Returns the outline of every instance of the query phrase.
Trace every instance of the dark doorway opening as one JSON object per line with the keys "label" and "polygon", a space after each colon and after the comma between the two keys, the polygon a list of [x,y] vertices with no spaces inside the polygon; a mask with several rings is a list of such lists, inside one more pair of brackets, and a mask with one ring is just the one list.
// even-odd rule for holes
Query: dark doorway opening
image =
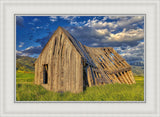
{"label": "dark doorway opening", "polygon": [[47,84],[48,82],[48,64],[44,64],[43,67],[43,84]]}
{"label": "dark doorway opening", "polygon": [[87,78],[86,68],[84,66],[83,68],[83,90],[87,90],[85,89],[89,86]]}

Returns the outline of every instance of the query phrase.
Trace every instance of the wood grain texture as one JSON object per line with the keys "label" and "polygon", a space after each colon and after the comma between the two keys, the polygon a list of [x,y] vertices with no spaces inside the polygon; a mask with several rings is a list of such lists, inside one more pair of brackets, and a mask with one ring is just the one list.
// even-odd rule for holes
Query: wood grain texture
{"label": "wood grain texture", "polygon": [[[74,46],[73,45],[68,38],[60,28],[51,38],[40,55],[35,63],[35,82],[36,84],[40,84],[46,88],[46,89],[51,90],[58,92],[70,91],[71,92],[75,93],[82,92],[83,90],[83,75],[81,72],[83,71],[83,67],[81,61],[81,56]],[[43,84],[43,65],[46,64],[48,65],[48,82],[47,84]]]}

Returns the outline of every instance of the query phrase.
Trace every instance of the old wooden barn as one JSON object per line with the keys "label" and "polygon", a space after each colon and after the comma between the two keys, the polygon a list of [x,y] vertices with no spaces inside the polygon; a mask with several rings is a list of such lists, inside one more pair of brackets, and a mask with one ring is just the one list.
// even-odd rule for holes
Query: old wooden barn
{"label": "old wooden barn", "polygon": [[96,85],[101,85],[113,83],[122,83],[131,84],[135,83],[135,82],[131,69],[131,67],[113,48],[109,47],[97,47],[99,48],[88,47],[83,45],[66,31],[66,30],[61,27],[58,27],[58,28],[54,33],[42,51],[35,63],[35,84],[41,85],[47,89],[52,90],[56,92],[63,92],[67,91],[75,93],[77,93],[81,92],[88,86],[90,87]]}

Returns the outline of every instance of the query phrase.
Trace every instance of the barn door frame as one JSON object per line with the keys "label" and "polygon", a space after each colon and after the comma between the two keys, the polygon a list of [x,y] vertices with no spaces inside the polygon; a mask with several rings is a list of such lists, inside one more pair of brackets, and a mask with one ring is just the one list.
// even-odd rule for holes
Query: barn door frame
{"label": "barn door frame", "polygon": [[44,64],[42,65],[43,67],[43,84],[48,84],[48,64]]}

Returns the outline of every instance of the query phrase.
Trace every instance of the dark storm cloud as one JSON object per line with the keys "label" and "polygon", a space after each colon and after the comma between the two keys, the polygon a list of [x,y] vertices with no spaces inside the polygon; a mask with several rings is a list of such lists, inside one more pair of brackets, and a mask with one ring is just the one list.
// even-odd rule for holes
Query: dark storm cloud
{"label": "dark storm cloud", "polygon": [[137,45],[138,43],[139,45],[139,41],[135,40],[131,40],[133,41],[125,41],[121,42],[117,41],[114,41],[103,43],[98,44],[102,46],[100,47],[106,47],[104,46],[109,47],[121,47],[123,51],[127,46],[133,47]]}
{"label": "dark storm cloud", "polygon": [[99,34],[98,31],[97,32],[95,28],[94,28],[83,26],[85,27],[70,27],[66,29],[73,35],[81,39],[85,39],[89,38],[100,39],[104,38],[104,36],[108,36],[109,34],[110,33],[106,32],[103,34]]}
{"label": "dark storm cloud", "polygon": [[49,40],[53,34],[53,32],[48,32],[50,33],[46,36],[38,39],[37,38],[35,42],[39,43],[42,47],[45,47],[46,44]]}
{"label": "dark storm cloud", "polygon": [[120,48],[122,47],[115,48],[117,52],[123,56],[123,58],[125,58],[128,62],[139,61],[144,61],[144,42],[140,42],[137,46],[132,47],[128,46],[124,49]]}
{"label": "dark storm cloud", "polygon": [[72,36],[73,36],[83,44],[88,45],[90,44],[99,42],[99,40],[102,40],[104,38],[106,38],[104,37],[109,35],[107,28],[106,30],[105,28],[106,32],[103,34],[101,34],[94,28],[83,26],[85,27],[68,27],[67,29]]}
{"label": "dark storm cloud", "polygon": [[16,16],[16,25],[23,27],[24,25],[23,26],[24,20],[22,16]]}
{"label": "dark storm cloud", "polygon": [[125,60],[128,61],[142,61],[143,58],[140,56],[124,56]]}
{"label": "dark storm cloud", "polygon": [[84,26],[86,27],[68,27],[67,30],[77,39],[83,44],[94,47],[99,47],[97,46],[104,47],[116,47],[123,46],[124,48],[128,46],[132,46],[130,47],[136,46],[139,42],[139,41],[144,39],[143,32],[144,31],[140,29],[136,30],[132,30],[134,29],[124,32],[123,31],[117,34],[114,34],[110,32],[106,29],[96,29],[92,27],[88,27]]}

